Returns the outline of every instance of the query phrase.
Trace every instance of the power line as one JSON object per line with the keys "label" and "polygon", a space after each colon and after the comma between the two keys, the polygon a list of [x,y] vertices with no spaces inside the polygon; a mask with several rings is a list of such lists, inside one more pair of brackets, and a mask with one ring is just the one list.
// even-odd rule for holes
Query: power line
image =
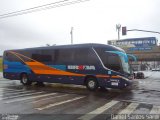
{"label": "power line", "polygon": [[1,17],[9,15],[18,13],[23,12],[30,10],[31,10],[43,7],[47,7],[47,6],[59,3],[64,2],[69,0],[62,0],[64,1],[59,1],[52,3],[39,6],[26,9],[21,10],[8,13],[0,15]]}
{"label": "power line", "polygon": [[26,14],[40,11],[54,8],[65,6],[69,5],[83,2],[88,1],[90,0],[77,0],[73,1],[67,0],[62,0],[64,1],[60,1],[56,2],[43,5],[30,8],[21,10],[8,13],[4,14],[2,14],[0,15],[0,19],[4,19],[5,18],[17,16]]}
{"label": "power line", "polygon": [[[88,1],[90,0],[79,0],[67,2],[65,2],[70,0],[62,0],[64,1],[60,1],[52,3],[39,6],[27,9],[17,11],[13,12],[12,12],[5,14],[0,15],[0,19],[11,17],[12,17],[25,14],[36,12],[49,9],[59,7],[73,4],[83,2]],[[61,4],[58,4],[59,3]]]}

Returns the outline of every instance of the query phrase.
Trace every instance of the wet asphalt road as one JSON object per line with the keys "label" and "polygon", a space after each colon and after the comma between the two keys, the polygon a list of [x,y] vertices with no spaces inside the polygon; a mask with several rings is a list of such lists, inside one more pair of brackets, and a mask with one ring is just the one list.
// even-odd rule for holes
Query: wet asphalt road
{"label": "wet asphalt road", "polygon": [[[111,114],[126,114],[130,115],[135,114],[160,114],[160,72],[145,72],[148,78],[144,79],[134,80],[134,83],[131,89],[118,90],[114,90],[110,89],[106,91],[97,90],[96,92],[92,92],[88,91],[85,87],[72,85],[48,84],[45,85],[45,87],[35,86],[37,85],[27,86],[23,86],[20,82],[16,80],[14,81],[3,79],[0,73],[0,112],[1,114],[0,119],[4,119],[11,118],[14,120],[28,120],[32,119],[37,120],[73,120],[77,119],[86,120],[111,120]],[[154,120],[159,120],[160,116],[153,116],[156,117]],[[115,118],[118,116],[114,116],[114,120]]]}

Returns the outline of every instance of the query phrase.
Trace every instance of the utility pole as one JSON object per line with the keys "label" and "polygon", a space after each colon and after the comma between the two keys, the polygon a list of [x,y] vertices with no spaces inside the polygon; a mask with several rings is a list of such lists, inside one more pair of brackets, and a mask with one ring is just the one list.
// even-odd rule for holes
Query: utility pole
{"label": "utility pole", "polygon": [[71,27],[70,36],[71,34],[71,44],[73,44],[73,27]]}
{"label": "utility pole", "polygon": [[121,28],[121,24],[116,24],[116,31],[118,31],[118,40],[120,40],[120,34]]}

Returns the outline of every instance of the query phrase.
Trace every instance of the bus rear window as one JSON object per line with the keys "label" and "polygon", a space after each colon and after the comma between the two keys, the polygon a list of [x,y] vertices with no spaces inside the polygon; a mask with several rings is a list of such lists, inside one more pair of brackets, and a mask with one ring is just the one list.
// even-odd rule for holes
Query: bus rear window
{"label": "bus rear window", "polygon": [[20,62],[21,61],[18,57],[13,54],[9,52],[5,52],[3,57],[5,58],[3,59],[11,62]]}

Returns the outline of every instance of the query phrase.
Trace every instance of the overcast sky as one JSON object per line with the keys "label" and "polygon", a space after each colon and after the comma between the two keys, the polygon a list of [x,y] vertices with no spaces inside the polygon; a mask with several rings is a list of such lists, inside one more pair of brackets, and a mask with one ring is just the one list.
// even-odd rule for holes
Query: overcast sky
{"label": "overcast sky", "polygon": [[[108,40],[112,40],[117,39],[116,24],[120,24],[123,26],[127,26],[127,29],[137,29],[157,31],[160,32],[160,22],[159,18],[160,14],[160,0],[91,0],[89,1],[72,5],[55,8],[41,11],[23,15],[2,19],[0,19],[0,55],[2,55],[3,51],[7,49],[12,49],[32,47],[43,46],[47,44],[53,45],[54,44],[60,45],[63,44],[70,44],[70,30],[72,26],[74,27],[73,34],[74,43],[102,43],[106,44]],[[61,0],[0,0],[0,14],[3,14],[33,7]],[[128,32],[126,36],[121,36],[121,38],[147,37],[157,37],[160,41],[160,35],[156,34],[137,32]]]}

